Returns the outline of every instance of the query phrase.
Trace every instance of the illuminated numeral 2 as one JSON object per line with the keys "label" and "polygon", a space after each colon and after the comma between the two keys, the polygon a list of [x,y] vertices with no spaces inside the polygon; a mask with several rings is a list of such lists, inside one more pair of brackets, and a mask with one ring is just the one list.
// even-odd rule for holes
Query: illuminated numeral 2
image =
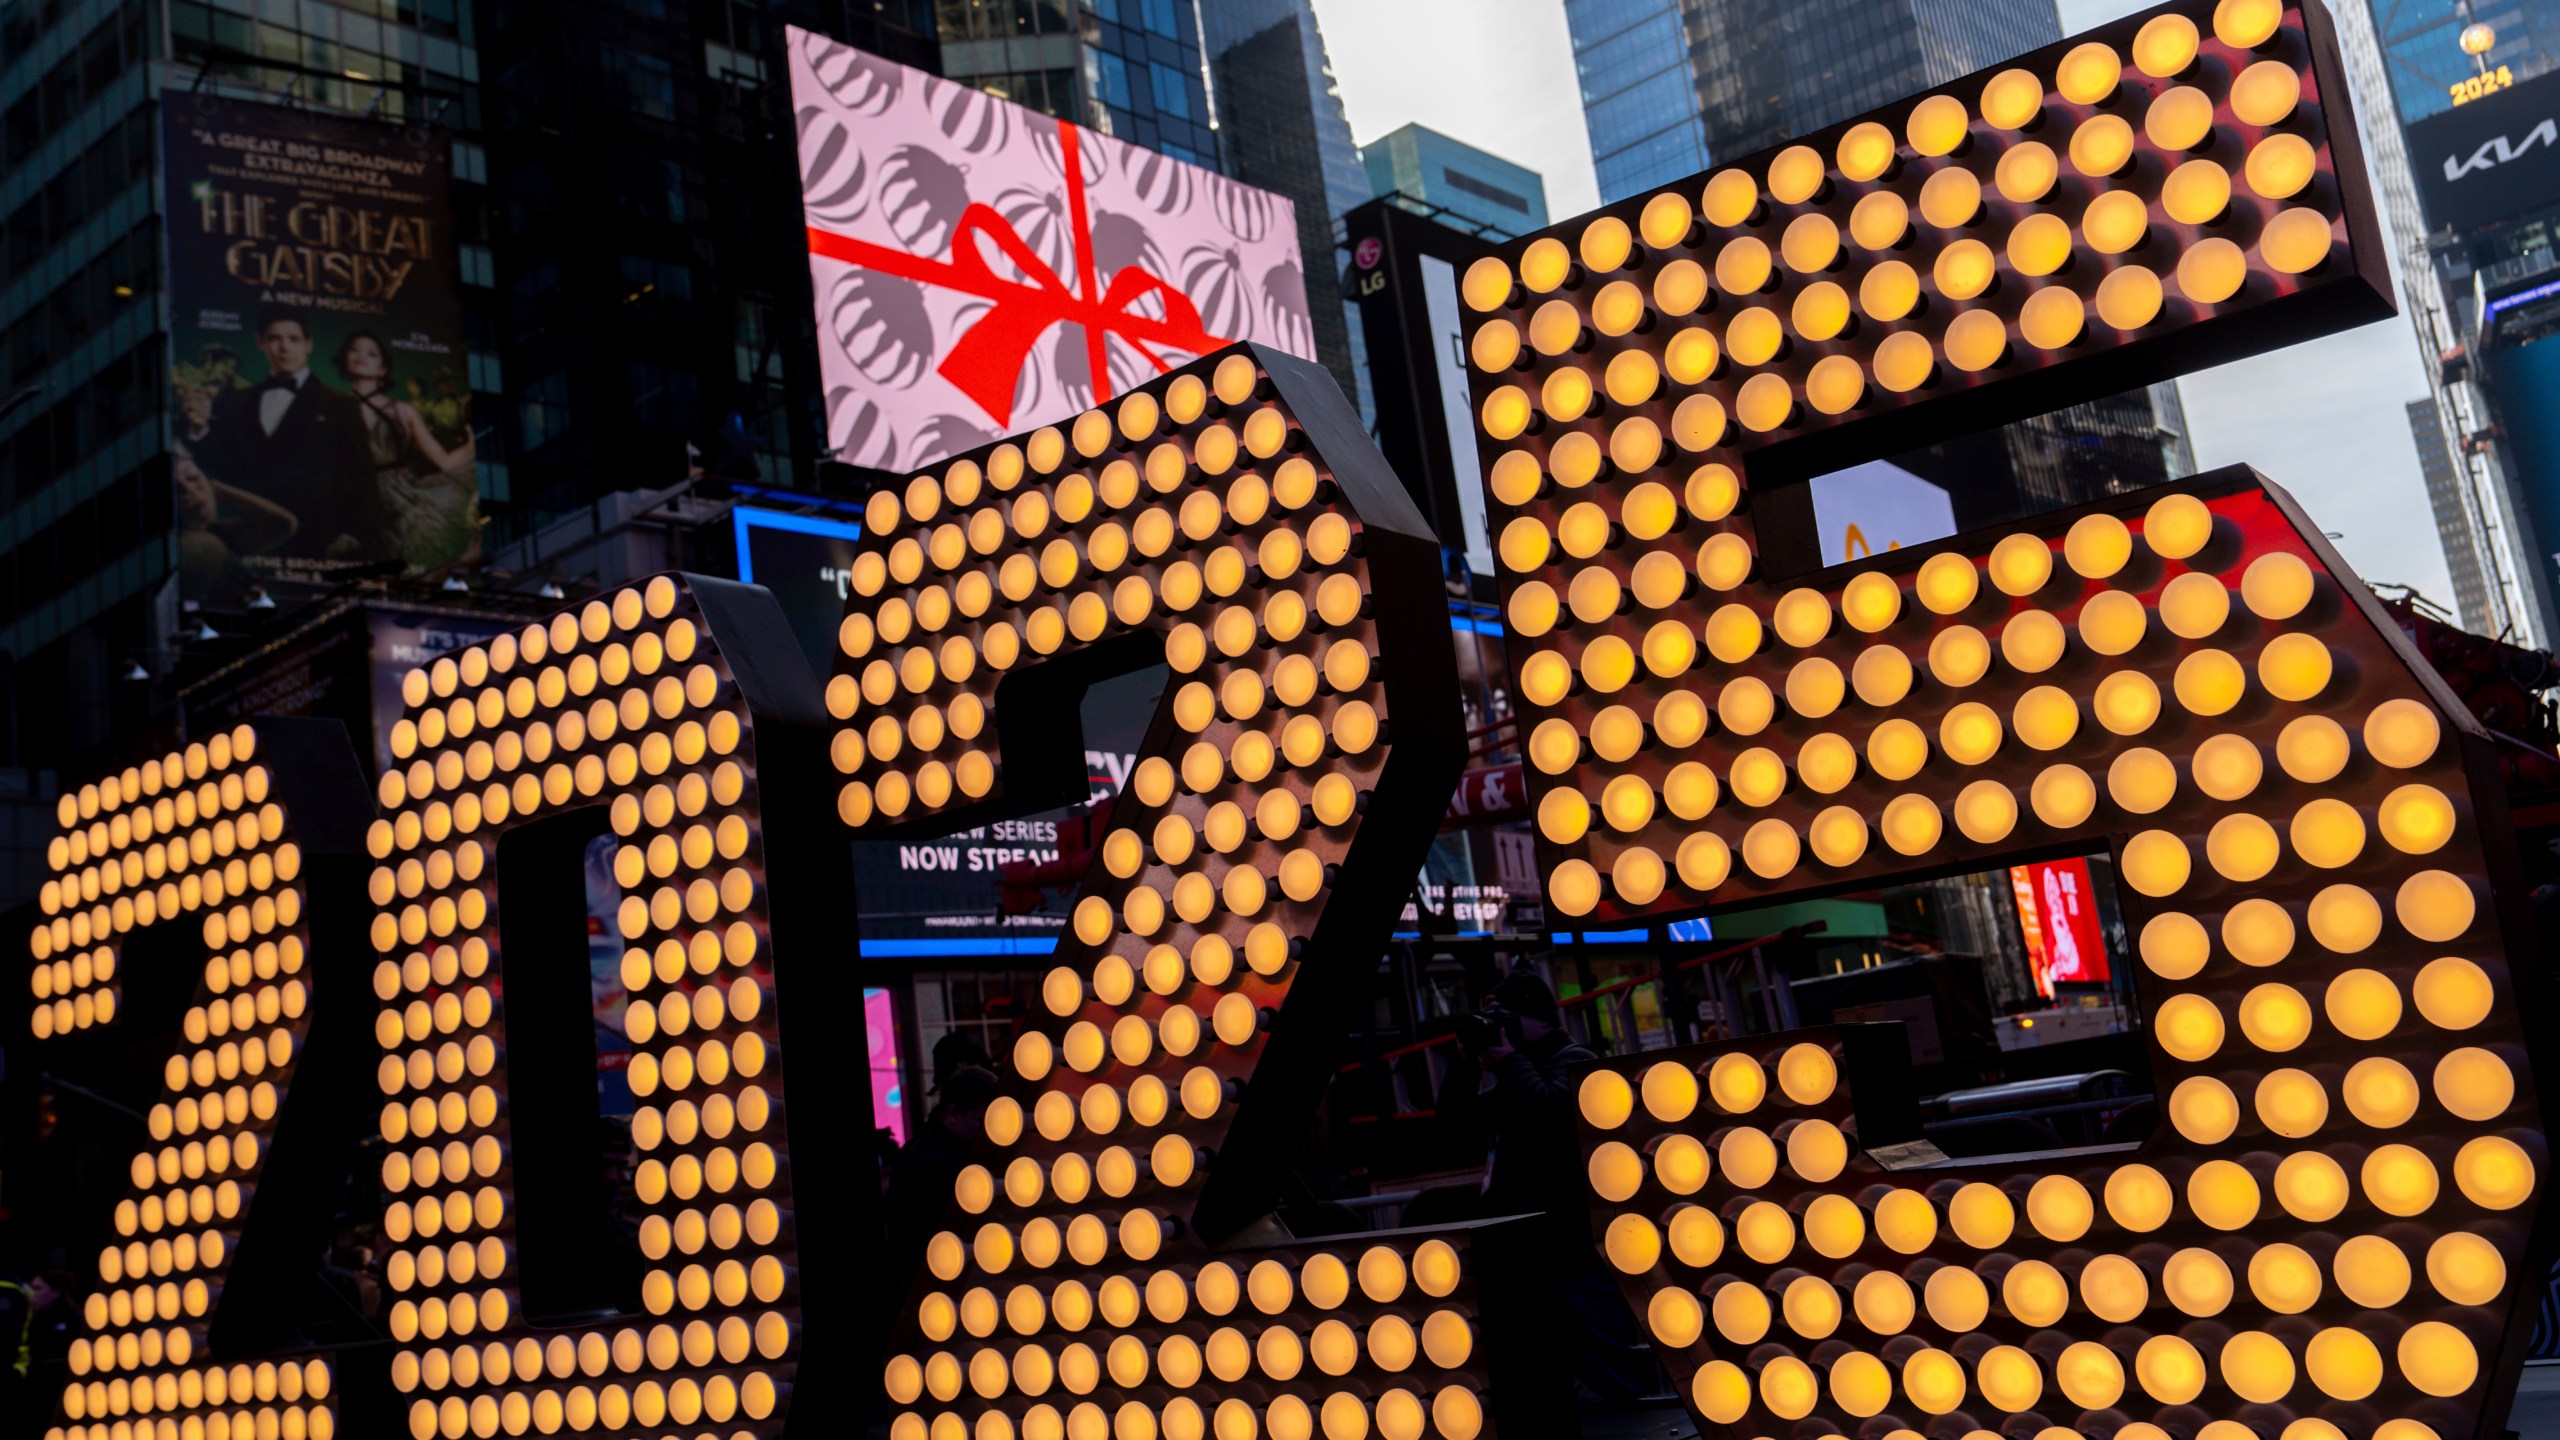
{"label": "illuminated numeral 2", "polygon": [[1290,1240],[1270,1218],[1282,1172],[1331,1070],[1330,1040],[1361,992],[1439,818],[1463,751],[1437,545],[1321,370],[1274,352],[1244,347],[1194,364],[1066,425],[977,451],[871,499],[829,697],[841,815],[864,836],[943,832],[1084,784],[1072,703],[1085,678],[1163,657],[1168,693],[1041,989],[1046,1011],[1011,1049],[1015,1089],[998,1100],[897,1327],[885,1376],[896,1440],[1160,1436],[1531,1435],[1549,1428],[1564,1377],[1530,1353],[1537,1316],[1505,1310],[1512,1226]]}
{"label": "illuminated numeral 2", "polygon": [[47,919],[30,934],[33,1033],[48,1049],[91,1043],[104,1027],[153,1022],[119,1004],[134,966],[186,962],[202,973],[165,1066],[161,1099],[145,1115],[149,1143],[131,1160],[131,1196],[117,1203],[47,1440],[214,1434],[328,1440],[361,1406],[367,1364],[277,1342],[299,1318],[279,1312],[322,1245],[359,1120],[344,1103],[363,1064],[361,1033],[320,1020],[323,995],[347,1005],[361,979],[360,853],[364,783],[342,728],[332,722],[263,719],[188,745],[63,794],[39,902]]}

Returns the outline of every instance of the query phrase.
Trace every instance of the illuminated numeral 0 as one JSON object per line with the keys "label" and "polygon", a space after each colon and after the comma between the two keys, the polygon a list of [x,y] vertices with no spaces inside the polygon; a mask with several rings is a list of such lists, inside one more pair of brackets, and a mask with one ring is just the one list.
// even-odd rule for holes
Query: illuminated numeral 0
{"label": "illuminated numeral 0", "polygon": [[2163,1125],[2143,1146],[2001,1162],[1926,1164],[1897,1034],[1844,1027],[1602,1061],[1580,1088],[1595,1235],[1701,1423],[1735,1435],[2036,1433],[2050,1426],[2123,1440],[2454,1440],[2500,1412],[2546,1264],[2529,1242],[2548,1153],[2526,1044],[2539,990],[2489,742],[2287,496],[2239,467],[2010,527],[1819,569],[1805,476],[2377,316],[2390,294],[2334,47],[2316,3],[2171,4],[1506,250],[1469,271],[1470,345],[1549,905],[1599,925],[2108,849],[2134,936]]}
{"label": "illuminated numeral 0", "polygon": [[48,1050],[91,1043],[101,1028],[170,1019],[130,1013],[120,1002],[134,967],[184,963],[202,972],[145,1123],[149,1140],[131,1163],[131,1195],[116,1205],[47,1440],[220,1434],[326,1440],[362,1408],[338,1360],[315,1349],[275,1345],[298,1317],[282,1312],[326,1239],[338,1182],[354,1155],[351,1081],[362,1073],[361,1032],[321,1018],[320,997],[337,995],[342,1017],[362,976],[360,896],[364,782],[342,728],[333,722],[269,719],[242,725],[63,794],[38,905],[47,919],[31,933],[32,1031]]}
{"label": "illuminated numeral 0", "polygon": [[871,499],[829,700],[840,815],[864,836],[937,833],[1085,790],[1073,699],[1087,680],[1163,658],[1169,689],[1042,987],[1043,1012],[1011,1049],[1014,1089],[998,1099],[896,1327],[884,1376],[895,1440],[1304,1437],[1538,1434],[1549,1429],[1563,1377],[1527,1349],[1536,1317],[1504,1310],[1514,1230],[1498,1225],[1291,1241],[1271,1217],[1281,1176],[1335,1061],[1330,1043],[1359,999],[1441,813],[1463,751],[1437,546],[1328,378],[1309,364],[1249,346],[1189,366],[1069,425],[976,451]]}
{"label": "illuminated numeral 0", "polygon": [[[858,983],[842,964],[844,847],[825,807],[819,694],[769,593],[704,577],[658,576],[410,673],[369,845],[379,1102],[390,1378],[413,1437],[572,1432],[779,1435],[787,1422],[824,1429],[834,1406],[825,1371],[803,1368],[810,1344],[853,1346],[853,1331],[823,1324],[855,1303],[854,1281],[826,1247],[855,1245],[869,1210],[867,1178],[833,1191],[793,1159],[860,1110],[861,1067],[830,1055],[859,1016]],[[636,1173],[638,1274],[617,1263],[598,1220],[612,1191],[600,1180],[582,854],[608,834],[615,882]],[[620,1317],[546,1323],[544,1316],[618,1310]]]}

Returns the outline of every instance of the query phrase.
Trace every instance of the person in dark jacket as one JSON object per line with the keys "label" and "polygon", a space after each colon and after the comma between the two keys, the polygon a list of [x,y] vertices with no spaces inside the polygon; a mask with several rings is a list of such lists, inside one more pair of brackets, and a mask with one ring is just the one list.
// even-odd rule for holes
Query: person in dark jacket
{"label": "person in dark jacket", "polygon": [[964,1064],[949,1072],[938,1085],[936,1102],[909,1142],[896,1154],[884,1199],[890,1274],[907,1277],[921,1267],[928,1242],[943,1226],[954,1201],[953,1186],[984,1130],[986,1111],[998,1093],[998,1079],[991,1069]]}
{"label": "person in dark jacket", "polygon": [[[1582,1167],[1575,1127],[1574,1067],[1598,1058],[1564,1029],[1558,1001],[1544,980],[1527,969],[1516,969],[1504,977],[1489,994],[1487,1011],[1505,1017],[1492,1027],[1482,1048],[1453,1066],[1446,1087],[1461,1099],[1472,1094],[1490,1148],[1484,1194],[1486,1215],[1546,1213],[1568,1221],[1581,1244]],[[1484,1079],[1466,1074],[1471,1060]]]}
{"label": "person in dark jacket", "polygon": [[371,558],[381,541],[381,501],[363,415],[354,398],[320,383],[309,365],[315,342],[307,315],[293,307],[271,304],[258,311],[256,342],[271,371],[257,386],[218,393],[201,430],[186,437],[195,462],[212,480],[263,499],[292,514],[296,528],[267,552],[280,557],[350,561]]}
{"label": "person in dark jacket", "polygon": [[1574,1316],[1580,1331],[1578,1375],[1609,1405],[1633,1404],[1648,1388],[1650,1366],[1628,1310],[1592,1241],[1576,1120],[1578,1068],[1599,1057],[1565,1030],[1556,994],[1540,976],[1522,967],[1509,972],[1490,992],[1485,1013],[1492,1025],[1472,1028],[1477,1041],[1471,1045],[1462,1029],[1459,1060],[1451,1066],[1442,1088],[1444,1114],[1483,1130],[1489,1148],[1481,1211],[1484,1216],[1537,1215],[1543,1253],[1552,1258],[1551,1284]]}

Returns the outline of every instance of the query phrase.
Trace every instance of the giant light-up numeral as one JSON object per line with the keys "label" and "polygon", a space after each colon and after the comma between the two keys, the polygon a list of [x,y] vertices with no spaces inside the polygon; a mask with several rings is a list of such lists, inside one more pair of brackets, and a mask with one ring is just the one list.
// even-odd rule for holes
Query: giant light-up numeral
{"label": "giant light-up numeral", "polygon": [[1858,1032],[1815,1032],[1604,1061],[1581,1089],[1596,1234],[1702,1422],[1739,1436],[2067,1431],[2126,1440],[2451,1440],[2501,1414],[2543,1265],[2528,1243],[2548,1154],[2525,1048],[2539,993],[2487,740],[2285,495],[2242,470],[1781,582],[1763,564],[1803,545],[1804,494],[1773,482],[2344,324],[2381,309],[2378,250],[2334,53],[2316,4],[2173,4],[1745,164],[1520,244],[1469,272],[1470,336],[1550,905],[1606,923],[2110,847],[2138,944],[2163,1129],[2139,1151],[1891,1169],[1875,1154],[1916,1134],[1908,1095]]}
{"label": "giant light-up numeral", "polygon": [[[850,1122],[829,1110],[840,1091],[824,1027],[859,1023],[826,941],[844,932],[841,834],[825,815],[818,693],[769,594],[716,579],[659,576],[409,674],[380,798],[387,816],[369,832],[380,1132],[386,1143],[383,1265],[395,1387],[412,1437],[573,1433],[765,1436],[844,1423],[803,1362],[821,1304],[855,1305],[855,1279],[816,1262],[822,1246],[861,1234],[866,1179],[832,1193],[791,1159]],[[610,820],[620,911],[641,1256],[635,1314],[535,1329],[523,1314],[532,1276],[598,1233],[594,1213],[556,1210],[536,1241],[519,1221],[591,1178],[597,1165],[583,891],[576,859],[586,832],[536,828],[583,812]],[[577,1097],[589,1125],[562,1124],[560,1106]],[[515,842],[539,871],[512,869]]]}
{"label": "giant light-up numeral", "polygon": [[1249,346],[1197,363],[1069,425],[975,452],[872,500],[829,697],[842,816],[864,834],[938,832],[1031,800],[1065,767],[1081,789],[1069,677],[1162,655],[1172,671],[1165,700],[1042,990],[1046,1011],[1011,1050],[1015,1088],[999,1100],[893,1336],[885,1376],[895,1440],[1443,1436],[1549,1433],[1563,1376],[1534,1352],[1539,1316],[1504,1308],[1503,1226],[1289,1241],[1266,1217],[1334,1058],[1330,1044],[1359,998],[1453,781],[1462,750],[1436,545],[1325,375],[1301,361]]}
{"label": "giant light-up numeral", "polygon": [[330,1356],[270,1343],[293,1328],[271,1312],[326,1239],[327,1212],[352,1154],[343,1095],[361,1038],[318,1024],[318,997],[357,981],[356,851],[364,817],[363,782],[341,728],[333,723],[271,719],[242,726],[65,793],[38,903],[48,919],[31,933],[35,1037],[55,1047],[134,1017],[119,1014],[132,944],[159,926],[200,932],[206,959],[157,1103],[146,1114],[149,1144],[132,1159],[132,1197],[117,1203],[47,1440],[233,1435],[321,1440],[338,1433],[346,1378]]}

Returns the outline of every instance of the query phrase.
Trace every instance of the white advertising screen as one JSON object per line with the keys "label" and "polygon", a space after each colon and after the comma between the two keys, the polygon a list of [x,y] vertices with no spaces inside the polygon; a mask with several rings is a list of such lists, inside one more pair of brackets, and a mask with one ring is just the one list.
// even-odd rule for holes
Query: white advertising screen
{"label": "white advertising screen", "polygon": [[1810,485],[1824,565],[1840,564],[1889,550],[1953,536],[1956,530],[1949,492],[1936,484],[1887,461],[1872,461],[1812,478]]}
{"label": "white advertising screen", "polygon": [[1247,339],[1315,358],[1294,207],[1288,199],[794,27],[787,37],[830,445],[846,463],[912,470],[994,438],[1065,419],[1204,353]]}

